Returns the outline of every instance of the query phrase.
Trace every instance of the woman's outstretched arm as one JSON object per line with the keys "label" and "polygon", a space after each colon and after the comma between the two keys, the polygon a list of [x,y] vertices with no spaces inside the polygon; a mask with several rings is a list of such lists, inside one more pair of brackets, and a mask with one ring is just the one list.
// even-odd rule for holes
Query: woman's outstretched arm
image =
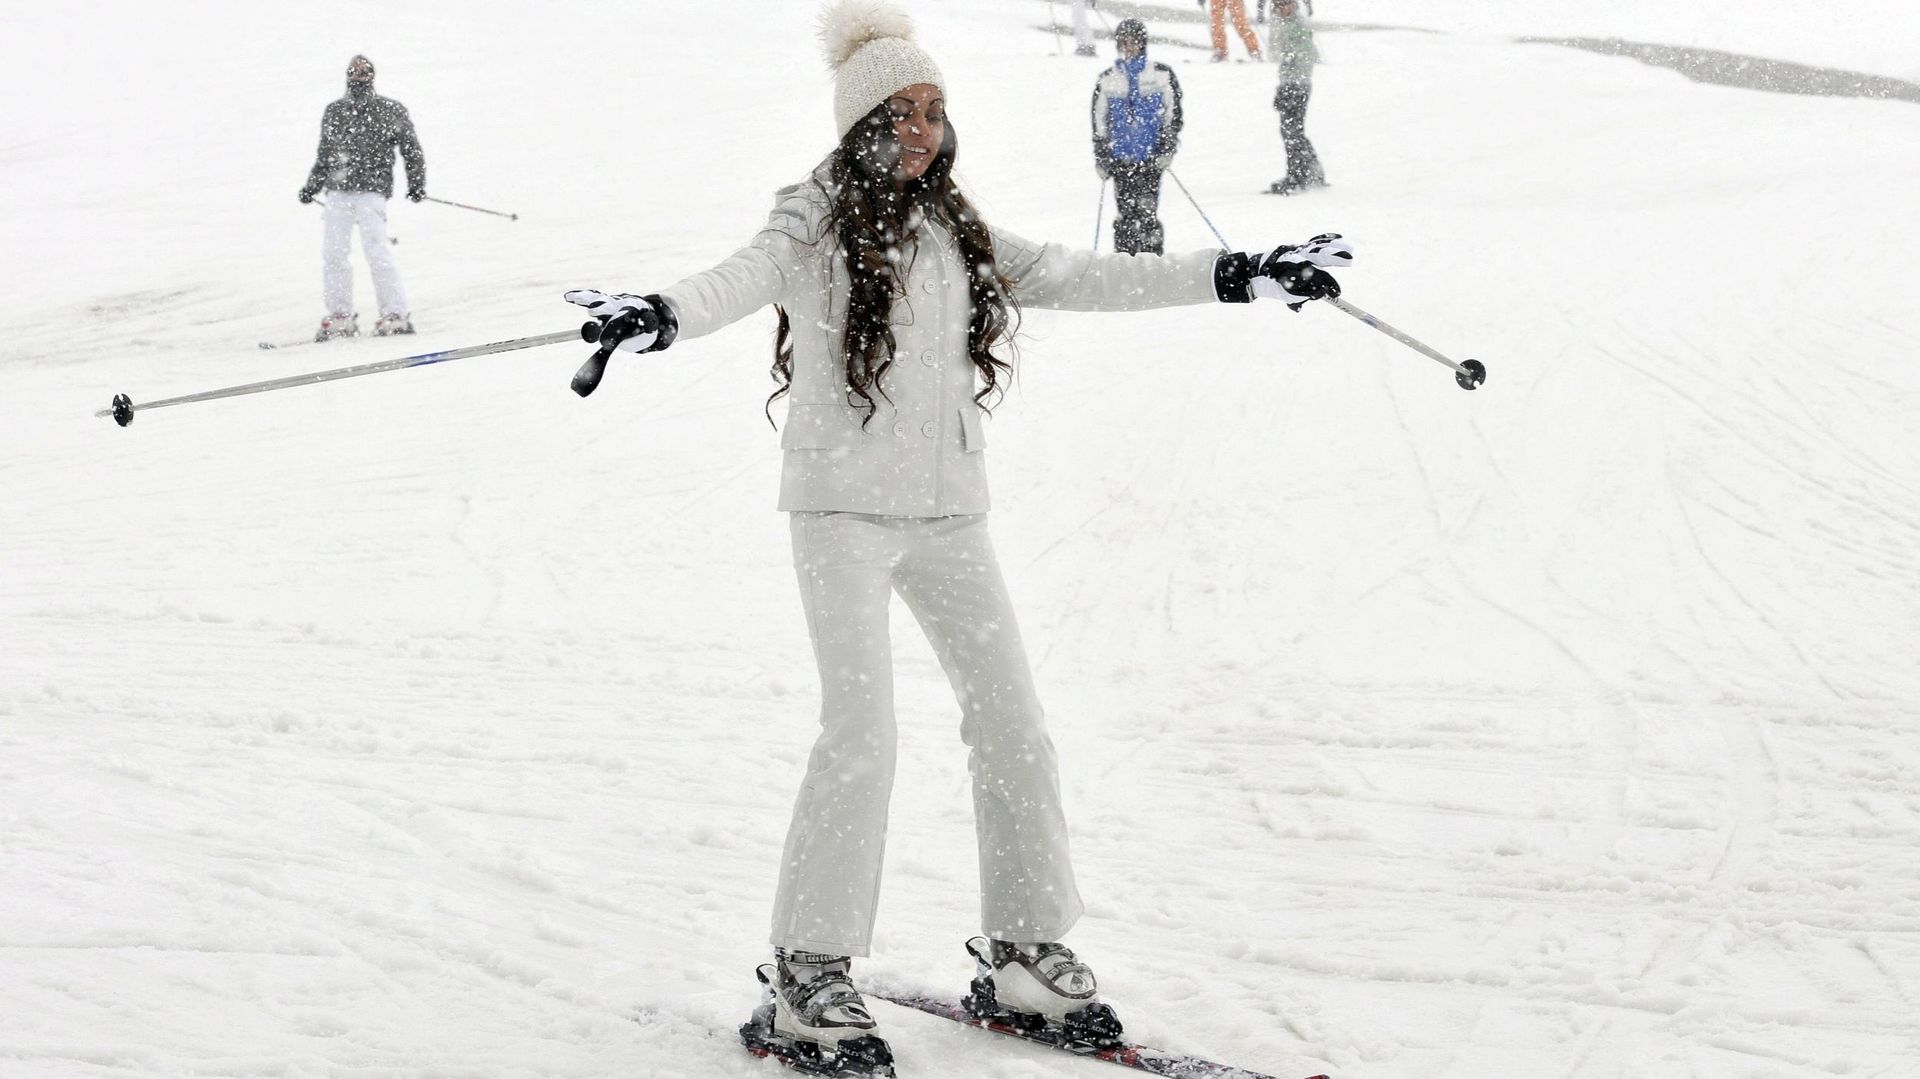
{"label": "woman's outstretched arm", "polygon": [[1269,252],[1239,253],[1214,249],[1166,256],[1111,254],[1071,249],[1059,244],[1036,245],[1004,230],[994,230],[995,256],[1002,273],[1012,282],[1020,302],[1030,307],[1088,311],[1137,310],[1218,302],[1244,303],[1256,298],[1279,298],[1293,305],[1339,292],[1338,283],[1325,271],[1351,265],[1353,249],[1336,234],[1322,234],[1301,245],[1282,245]]}
{"label": "woman's outstretched arm", "polygon": [[818,241],[824,206],[809,182],[782,189],[766,223],[747,245],[710,269],[691,275],[663,290],[661,294],[677,316],[680,338],[695,338],[711,333],[774,303],[784,302],[792,295],[808,248]]}
{"label": "woman's outstretched arm", "polygon": [[1213,280],[1215,264],[1225,253],[1216,249],[1163,256],[1139,256],[1072,249],[1058,243],[1036,244],[1006,230],[992,229],[994,248],[999,269],[1013,284],[1020,303],[1029,307],[1087,311],[1137,310],[1218,302]]}

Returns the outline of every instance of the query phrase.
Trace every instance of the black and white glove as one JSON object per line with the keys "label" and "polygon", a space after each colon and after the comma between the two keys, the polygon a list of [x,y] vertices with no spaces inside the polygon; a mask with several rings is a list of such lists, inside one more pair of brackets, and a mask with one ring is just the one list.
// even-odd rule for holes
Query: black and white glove
{"label": "black and white glove", "polygon": [[571,290],[563,296],[568,302],[585,307],[598,324],[596,333],[592,324],[583,328],[583,337],[597,341],[599,347],[576,373],[572,381],[572,390],[582,397],[590,395],[602,380],[609,357],[618,350],[640,353],[662,351],[672,344],[678,333],[677,318],[668,304],[658,295],[607,294],[596,290]]}
{"label": "black and white glove", "polygon": [[659,295],[609,294],[595,290],[573,290],[563,294],[566,301],[587,308],[589,314],[600,323],[598,342],[606,353],[616,350],[641,353],[661,351],[669,347],[677,336],[678,325],[676,316]]}
{"label": "black and white glove", "polygon": [[1340,286],[1327,269],[1349,266],[1354,258],[1353,248],[1337,234],[1321,234],[1300,245],[1282,245],[1267,253],[1228,253],[1215,262],[1214,282],[1217,299],[1229,303],[1247,303],[1256,298],[1282,299],[1296,312],[1308,301],[1340,295]]}

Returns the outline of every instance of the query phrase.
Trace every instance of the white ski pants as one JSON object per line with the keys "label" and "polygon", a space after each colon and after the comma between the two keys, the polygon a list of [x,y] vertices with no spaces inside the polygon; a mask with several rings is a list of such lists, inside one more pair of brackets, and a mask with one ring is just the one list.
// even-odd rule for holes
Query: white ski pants
{"label": "white ski pants", "polygon": [[363,251],[371,270],[380,315],[408,315],[410,310],[385,226],[388,199],[378,193],[329,190],[325,195],[326,205],[323,212],[323,294],[328,314],[354,313],[352,272],[349,260],[352,229],[359,226]]}
{"label": "white ski pants", "polygon": [[1073,29],[1077,47],[1084,48],[1094,47],[1094,40],[1088,20],[1088,0],[1072,0],[1071,4]]}
{"label": "white ski pants", "polygon": [[821,725],[788,832],[772,923],[772,943],[778,947],[853,956],[869,955],[882,870],[896,747],[889,612],[891,594],[898,591],[925,632],[948,676],[962,711],[961,740],[969,746],[980,873],[982,928],[989,937],[1018,942],[1055,941],[1063,936],[1084,910],[1072,872],[1056,762],[1008,595],[990,542],[986,515],[910,519],[848,513],[795,512],[790,519],[795,563],[822,686]]}

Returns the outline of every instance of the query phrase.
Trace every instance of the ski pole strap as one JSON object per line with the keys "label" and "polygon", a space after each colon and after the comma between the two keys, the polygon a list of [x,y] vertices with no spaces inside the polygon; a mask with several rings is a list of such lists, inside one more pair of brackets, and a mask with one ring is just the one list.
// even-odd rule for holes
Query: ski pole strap
{"label": "ski pole strap", "polygon": [[[484,355],[580,340],[594,341],[597,337],[598,323],[589,322],[580,329],[416,355],[391,360],[321,371],[240,385],[136,404],[124,395],[116,395],[114,406],[95,412],[96,417],[112,416],[123,426],[128,426],[134,412],[252,394],[452,361]],[[592,328],[594,336],[587,336],[588,327]]]}

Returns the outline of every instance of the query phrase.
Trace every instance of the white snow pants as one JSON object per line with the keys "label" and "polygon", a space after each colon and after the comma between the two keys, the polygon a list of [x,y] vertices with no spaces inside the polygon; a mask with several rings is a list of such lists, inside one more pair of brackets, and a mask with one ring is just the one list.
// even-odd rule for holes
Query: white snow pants
{"label": "white snow pants", "polygon": [[1094,46],[1094,39],[1088,22],[1088,0],[1072,0],[1072,22],[1077,47],[1090,48]]}
{"label": "white snow pants", "polygon": [[777,947],[854,956],[869,955],[882,869],[896,748],[889,613],[890,595],[897,590],[919,622],[948,676],[962,711],[961,739],[969,748],[980,873],[982,928],[989,937],[1018,942],[1059,941],[1084,910],[1072,871],[1055,758],[1007,591],[990,542],[986,515],[910,518],[798,511],[790,517],[794,560],[822,686],[821,727],[787,834],[770,938]]}
{"label": "white snow pants", "polygon": [[352,229],[358,224],[364,254],[371,270],[380,315],[409,315],[410,310],[385,226],[388,199],[378,193],[329,190],[325,195],[323,226],[323,293],[328,314],[354,313],[352,272],[349,260]]}

